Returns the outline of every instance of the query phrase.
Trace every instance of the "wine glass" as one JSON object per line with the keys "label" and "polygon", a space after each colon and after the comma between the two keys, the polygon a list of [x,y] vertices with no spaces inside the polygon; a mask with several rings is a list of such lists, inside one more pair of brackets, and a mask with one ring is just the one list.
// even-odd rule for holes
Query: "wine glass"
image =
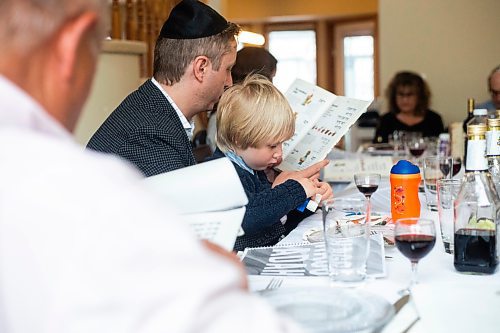
{"label": "wine glass", "polygon": [[410,260],[412,272],[409,287],[399,292],[403,294],[409,294],[412,288],[417,282],[417,267],[419,260],[427,255],[431,251],[435,244],[436,236],[434,221],[426,218],[403,218],[396,221],[394,232],[396,246],[401,253]]}
{"label": "wine glass", "polygon": [[453,177],[459,173],[461,169],[462,165],[462,161],[460,157],[453,157],[452,172],[451,178],[452,177]]}
{"label": "wine glass", "polygon": [[417,135],[410,137],[410,138],[407,143],[407,146],[410,153],[414,158],[416,163],[418,164],[419,157],[423,154],[427,147],[427,145],[424,138]]}
{"label": "wine glass", "polygon": [[370,200],[371,196],[378,188],[380,182],[381,176],[380,174],[370,173],[361,173],[359,174],[355,174],[354,177],[355,183],[359,191],[365,196],[366,200],[366,225],[369,229],[371,218],[371,209]]}

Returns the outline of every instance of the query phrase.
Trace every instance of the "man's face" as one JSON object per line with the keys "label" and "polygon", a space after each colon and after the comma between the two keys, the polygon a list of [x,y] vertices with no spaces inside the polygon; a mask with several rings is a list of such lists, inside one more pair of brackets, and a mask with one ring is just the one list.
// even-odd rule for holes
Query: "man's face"
{"label": "man's face", "polygon": [[490,80],[490,92],[493,104],[494,104],[496,109],[500,109],[500,71],[496,71],[492,76]]}
{"label": "man's face", "polygon": [[212,64],[208,67],[207,73],[205,77],[206,82],[205,84],[204,95],[206,106],[206,110],[212,110],[214,106],[219,100],[226,87],[232,86],[231,70],[235,63],[236,59],[236,42],[234,39],[231,43],[231,51],[222,56],[221,61],[221,65],[217,71],[213,69]]}

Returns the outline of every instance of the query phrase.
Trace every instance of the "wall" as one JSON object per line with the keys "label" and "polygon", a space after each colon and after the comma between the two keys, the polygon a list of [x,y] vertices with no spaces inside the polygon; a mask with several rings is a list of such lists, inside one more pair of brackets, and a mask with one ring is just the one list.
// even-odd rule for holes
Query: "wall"
{"label": "wall", "polygon": [[213,2],[227,18],[236,22],[243,21],[247,22],[252,21],[280,21],[292,18],[301,17],[305,19],[327,17],[340,17],[373,14],[377,11],[378,0],[334,0],[306,0],[253,0],[249,1],[235,0],[213,0],[208,2],[211,6]]}
{"label": "wall", "polygon": [[413,70],[424,74],[429,82],[433,95],[432,107],[442,115],[446,124],[455,121],[462,121],[466,114],[466,99],[471,96],[480,102],[488,98],[486,79],[491,69],[500,63],[500,0],[482,0],[478,1],[460,0],[379,0],[379,16],[380,87],[385,87],[396,71],[406,69]]}
{"label": "wall", "polygon": [[124,98],[141,84],[139,62],[139,57],[146,52],[147,45],[141,42],[118,40],[108,40],[103,42],[103,48],[99,60],[98,65],[91,92],[89,97],[77,123],[74,134],[76,141],[85,146],[90,138],[114,109],[119,105]]}

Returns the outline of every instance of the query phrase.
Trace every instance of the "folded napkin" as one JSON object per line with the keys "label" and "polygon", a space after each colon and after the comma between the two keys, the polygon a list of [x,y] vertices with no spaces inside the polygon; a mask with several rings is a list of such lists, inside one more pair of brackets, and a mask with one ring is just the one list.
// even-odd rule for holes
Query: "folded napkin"
{"label": "folded napkin", "polygon": [[425,332],[491,332],[500,330],[500,282],[494,282],[490,279],[482,281],[478,281],[475,285],[450,282],[444,282],[429,284],[419,284],[413,288],[413,292],[414,302],[421,320],[420,324]]}

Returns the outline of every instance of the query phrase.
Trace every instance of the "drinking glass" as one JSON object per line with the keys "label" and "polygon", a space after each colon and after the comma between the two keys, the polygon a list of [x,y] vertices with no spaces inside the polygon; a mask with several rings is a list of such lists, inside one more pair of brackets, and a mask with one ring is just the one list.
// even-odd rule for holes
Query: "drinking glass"
{"label": "drinking glass", "polygon": [[453,177],[459,173],[461,169],[462,165],[462,159],[459,157],[453,157],[453,161],[452,176]]}
{"label": "drinking glass", "polygon": [[419,159],[423,154],[427,148],[427,144],[425,140],[421,135],[420,133],[416,134],[417,133],[413,133],[408,139],[407,142],[407,146],[408,150],[410,153],[414,158],[415,163],[418,164]]}
{"label": "drinking glass", "polygon": [[437,181],[438,203],[438,211],[441,235],[445,250],[445,252],[452,254],[454,246],[454,203],[460,189],[462,181],[459,179],[441,179]]}
{"label": "drinking glass", "polygon": [[393,146],[395,156],[404,156],[405,154],[405,137],[407,133],[408,132],[400,130],[402,131],[395,130],[393,133],[388,136],[388,143]]}
{"label": "drinking glass", "polygon": [[426,218],[405,218],[397,220],[394,230],[395,240],[396,246],[401,253],[410,260],[412,273],[409,287],[399,292],[405,294],[410,293],[411,289],[417,282],[417,267],[419,260],[426,256],[432,249],[434,247],[436,236],[434,221]]}
{"label": "drinking glass", "polygon": [[365,196],[366,200],[366,214],[367,228],[369,228],[371,219],[371,207],[370,200],[371,196],[378,188],[380,182],[381,176],[380,174],[370,173],[361,173],[359,174],[355,174],[354,177],[355,183],[359,191]]}
{"label": "drinking glass", "polygon": [[361,198],[333,198],[322,202],[322,211],[324,236],[328,263],[328,270],[331,284],[344,287],[352,287],[364,282],[366,275],[366,263],[369,251],[369,230],[366,226],[366,216],[363,212],[364,208],[364,200]]}
{"label": "drinking glass", "polygon": [[453,164],[453,160],[451,157],[429,156],[424,158],[423,171],[424,189],[426,201],[427,208],[432,211],[437,211],[437,181],[440,179],[450,179],[452,174]]}

